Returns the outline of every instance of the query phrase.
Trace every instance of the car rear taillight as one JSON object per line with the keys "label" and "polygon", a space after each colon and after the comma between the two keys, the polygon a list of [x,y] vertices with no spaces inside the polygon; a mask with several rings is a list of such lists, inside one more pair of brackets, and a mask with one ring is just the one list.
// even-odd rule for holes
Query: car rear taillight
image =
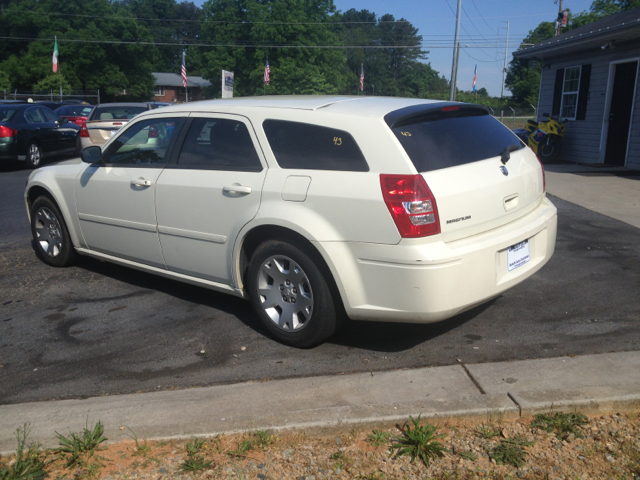
{"label": "car rear taillight", "polygon": [[546,191],[546,178],[545,173],[544,166],[542,162],[538,156],[536,154],[536,157],[540,164],[542,172],[543,182],[543,193],[547,192]]}
{"label": "car rear taillight", "polygon": [[16,131],[18,130],[8,127],[4,126],[0,126],[0,138],[4,138],[16,136],[18,132]]}
{"label": "car rear taillight", "polygon": [[152,124],[149,128],[149,132],[148,137],[151,138],[157,138],[159,137],[159,133],[157,128],[156,126]]}
{"label": "car rear taillight", "polygon": [[86,124],[83,124],[81,127],[79,134],[80,137],[89,138],[90,136]]}
{"label": "car rear taillight", "polygon": [[383,197],[400,234],[404,238],[412,238],[428,236],[440,233],[440,227],[436,201],[424,178],[420,175],[394,175],[380,174],[380,180]]}

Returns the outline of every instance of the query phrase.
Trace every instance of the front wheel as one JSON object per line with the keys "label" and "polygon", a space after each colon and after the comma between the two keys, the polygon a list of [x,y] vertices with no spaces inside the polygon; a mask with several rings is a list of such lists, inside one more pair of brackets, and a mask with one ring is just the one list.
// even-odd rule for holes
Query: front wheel
{"label": "front wheel", "polygon": [[75,252],[64,220],[60,212],[55,203],[45,196],[41,196],[35,200],[31,209],[31,229],[37,253],[40,258],[46,263],[52,266],[59,267],[65,267],[71,265],[74,260]]}
{"label": "front wheel", "polygon": [[27,158],[27,164],[29,167],[34,169],[39,167],[41,163],[42,159],[42,153],[40,148],[37,143],[31,142],[28,147]]}
{"label": "front wheel", "polygon": [[274,337],[283,343],[298,348],[310,347],[322,343],[336,331],[337,317],[334,301],[326,280],[320,270],[307,254],[297,247],[283,241],[266,241],[259,246],[252,256],[248,272],[248,294],[253,307],[261,322]]}
{"label": "front wheel", "polygon": [[559,157],[562,145],[560,138],[552,135],[548,135],[538,147],[538,154],[539,158],[543,161],[550,162],[555,161]]}

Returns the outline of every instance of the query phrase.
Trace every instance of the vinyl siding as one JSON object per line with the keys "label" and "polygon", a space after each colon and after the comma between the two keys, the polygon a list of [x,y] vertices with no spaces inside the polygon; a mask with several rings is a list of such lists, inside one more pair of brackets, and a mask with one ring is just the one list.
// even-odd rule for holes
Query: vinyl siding
{"label": "vinyl siding", "polygon": [[[640,46],[636,44],[631,46],[619,45],[615,49],[604,51],[600,49],[556,58],[545,58],[542,63],[546,66],[543,70],[539,103],[539,116],[538,120],[542,120],[542,113],[551,113],[553,102],[553,95],[556,69],[588,64],[592,65],[588,99],[585,120],[567,121],[567,132],[564,138],[561,158],[568,161],[584,163],[595,163],[600,162],[600,149],[604,117],[610,62],[640,57]],[[640,88],[636,88],[636,101],[631,121],[629,149],[626,167],[640,169]]]}

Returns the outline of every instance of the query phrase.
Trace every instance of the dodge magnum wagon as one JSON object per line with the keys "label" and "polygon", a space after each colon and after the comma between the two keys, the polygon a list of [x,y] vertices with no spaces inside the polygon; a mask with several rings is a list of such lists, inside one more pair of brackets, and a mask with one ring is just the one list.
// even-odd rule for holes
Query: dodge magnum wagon
{"label": "dodge magnum wagon", "polygon": [[310,347],[332,336],[340,319],[427,323],[444,320],[500,295],[538,271],[554,254],[558,211],[545,195],[544,171],[535,154],[482,106],[429,100],[378,97],[266,96],[176,105],[139,114],[102,146],[83,149],[81,158],[35,170],[28,181],[25,197],[38,256],[51,266],[69,266],[79,253],[249,299],[265,328],[279,341],[298,347]]}

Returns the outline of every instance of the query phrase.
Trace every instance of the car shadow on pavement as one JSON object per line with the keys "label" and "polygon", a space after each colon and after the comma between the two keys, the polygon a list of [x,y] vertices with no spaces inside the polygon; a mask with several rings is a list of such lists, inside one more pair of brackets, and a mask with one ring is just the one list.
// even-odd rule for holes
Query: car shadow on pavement
{"label": "car shadow on pavement", "polygon": [[329,343],[348,347],[374,351],[391,353],[409,350],[417,345],[431,340],[447,333],[474,319],[492,305],[498,299],[496,298],[463,313],[442,321],[426,324],[417,324],[386,322],[357,321],[347,320],[337,334],[329,340]]}
{"label": "car shadow on pavement", "polygon": [[[236,318],[261,336],[269,337],[268,332],[262,326],[256,317],[249,302],[243,299],[145,272],[87,257],[80,257],[78,267],[136,287],[157,291],[184,301],[205,306],[222,311]],[[415,324],[345,320],[336,335],[329,339],[326,343],[380,352],[398,352],[411,349],[417,345],[447,333],[471,320],[491,306],[495,299],[449,319],[431,324]]]}

